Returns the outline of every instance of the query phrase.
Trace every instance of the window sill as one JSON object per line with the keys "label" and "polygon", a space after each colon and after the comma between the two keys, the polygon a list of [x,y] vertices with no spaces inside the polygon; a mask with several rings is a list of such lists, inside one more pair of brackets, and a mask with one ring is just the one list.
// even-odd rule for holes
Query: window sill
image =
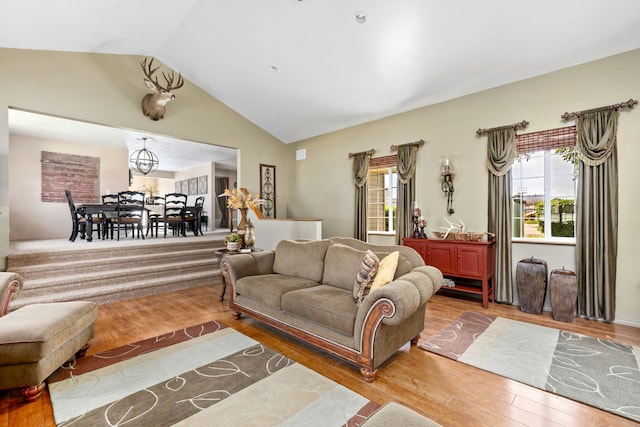
{"label": "window sill", "polygon": [[544,239],[522,238],[513,238],[511,243],[515,243],[534,244],[550,245],[569,246],[575,246],[576,244],[575,240],[559,239]]}
{"label": "window sill", "polygon": [[367,234],[370,235],[390,236],[395,236],[395,231],[386,232],[380,231],[368,231]]}

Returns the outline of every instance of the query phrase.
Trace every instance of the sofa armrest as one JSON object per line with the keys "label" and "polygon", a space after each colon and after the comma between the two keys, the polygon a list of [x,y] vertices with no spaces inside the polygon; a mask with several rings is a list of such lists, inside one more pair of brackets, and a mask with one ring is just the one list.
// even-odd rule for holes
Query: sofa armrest
{"label": "sofa armrest", "polygon": [[399,325],[411,315],[421,304],[421,295],[415,285],[409,281],[399,278],[377,289],[366,296],[358,310],[354,327],[354,333],[360,334],[365,321],[369,321],[367,317],[371,308],[380,300],[385,299],[390,301],[394,308],[394,312],[387,317],[387,314],[382,318],[382,322],[389,325]]}
{"label": "sofa armrest", "polygon": [[221,264],[221,269],[231,284],[234,283],[239,279],[243,277],[273,273],[273,266],[275,258],[275,251],[262,251],[243,254],[243,253],[223,257]]}
{"label": "sofa armrest", "polygon": [[382,323],[389,325],[399,325],[414,313],[416,309],[426,303],[431,297],[442,285],[443,275],[437,268],[430,266],[417,266],[410,272],[399,277],[387,284],[378,288],[366,296],[358,310],[354,327],[354,333],[360,334],[367,316],[372,306],[380,299],[389,299],[396,311],[390,316],[383,316]]}
{"label": "sofa armrest", "polygon": [[0,317],[1,317],[7,314],[11,300],[23,286],[23,278],[19,274],[10,272],[0,272]]}
{"label": "sofa armrest", "polygon": [[420,266],[414,268],[408,273],[395,280],[405,280],[411,282],[416,288],[420,294],[420,304],[422,304],[429,300],[441,287],[443,282],[443,276],[440,270],[432,266]]}

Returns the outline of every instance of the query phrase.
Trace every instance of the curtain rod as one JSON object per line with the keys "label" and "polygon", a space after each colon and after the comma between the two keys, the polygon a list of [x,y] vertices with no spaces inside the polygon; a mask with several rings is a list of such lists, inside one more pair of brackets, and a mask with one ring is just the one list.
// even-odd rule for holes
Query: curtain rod
{"label": "curtain rod", "polygon": [[580,111],[576,112],[570,112],[572,113],[565,112],[561,117],[562,119],[567,120],[580,116],[580,114],[587,113],[595,112],[613,108],[617,110],[621,108],[633,108],[634,105],[638,104],[638,100],[630,99],[626,101],[615,104],[601,107],[589,110]]}
{"label": "curtain rod", "polygon": [[[411,144],[420,147],[423,145],[424,145],[425,141],[421,139],[420,140],[406,144],[405,145]],[[399,146],[397,145],[391,145],[391,151],[393,151],[397,150]]]}
{"label": "curtain rod", "polygon": [[486,129],[479,129],[476,131],[477,135],[482,135],[487,133],[491,131],[502,130],[502,129],[513,128],[517,130],[518,128],[522,128],[526,127],[529,123],[528,121],[524,120],[523,121],[509,125],[508,125],[497,127]]}
{"label": "curtain rod", "polygon": [[349,158],[351,158],[359,154],[363,154],[363,153],[367,154],[371,156],[375,153],[375,149],[371,149],[369,150],[357,153],[349,153]]}

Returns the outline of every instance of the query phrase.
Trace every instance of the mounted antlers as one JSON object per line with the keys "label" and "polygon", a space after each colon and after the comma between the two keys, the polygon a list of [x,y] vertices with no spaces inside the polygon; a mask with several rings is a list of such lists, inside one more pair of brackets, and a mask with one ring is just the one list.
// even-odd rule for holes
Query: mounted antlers
{"label": "mounted antlers", "polygon": [[155,92],[151,93],[145,95],[142,100],[142,110],[144,115],[155,121],[163,118],[165,113],[167,103],[176,97],[171,92],[171,90],[177,89],[183,86],[184,82],[180,72],[175,86],[173,83],[175,75],[173,71],[167,76],[163,71],[162,74],[166,82],[166,88],[160,85],[156,76],[153,80],[153,74],[161,67],[159,66],[152,68],[153,58],[147,63],[148,58],[145,57],[140,64],[145,76],[145,84]]}

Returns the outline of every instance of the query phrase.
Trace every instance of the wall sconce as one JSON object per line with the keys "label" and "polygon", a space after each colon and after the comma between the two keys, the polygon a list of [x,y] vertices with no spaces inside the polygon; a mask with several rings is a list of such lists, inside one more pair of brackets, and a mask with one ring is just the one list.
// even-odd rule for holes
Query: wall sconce
{"label": "wall sconce", "polygon": [[452,215],[455,212],[453,208],[453,195],[454,191],[453,180],[454,173],[450,158],[447,155],[443,160],[441,174],[443,178],[441,184],[442,190],[445,194],[447,198],[447,211],[448,215]]}

